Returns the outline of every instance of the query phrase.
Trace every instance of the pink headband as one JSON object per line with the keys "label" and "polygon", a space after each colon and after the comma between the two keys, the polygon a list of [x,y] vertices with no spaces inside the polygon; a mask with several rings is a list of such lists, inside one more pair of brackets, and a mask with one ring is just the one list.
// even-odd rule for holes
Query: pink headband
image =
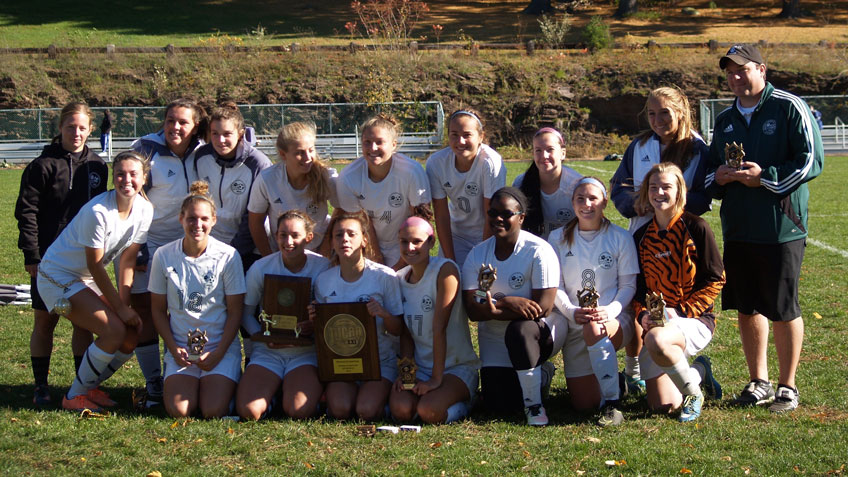
{"label": "pink headband", "polygon": [[558,139],[561,144],[564,145],[564,139],[561,133],[555,129],[550,127],[545,127],[540,129],[534,134],[534,138],[546,133],[550,133],[555,135]]}
{"label": "pink headband", "polygon": [[431,224],[427,221],[417,216],[409,216],[404,222],[400,228],[413,227],[419,227],[423,228],[428,235],[432,237],[434,235],[434,231]]}

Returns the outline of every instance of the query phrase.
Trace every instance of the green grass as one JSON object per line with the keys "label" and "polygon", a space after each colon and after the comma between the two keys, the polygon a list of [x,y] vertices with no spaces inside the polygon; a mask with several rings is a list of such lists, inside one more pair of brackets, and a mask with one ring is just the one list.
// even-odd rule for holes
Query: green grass
{"label": "green grass", "polygon": [[[644,404],[631,398],[625,402],[626,423],[615,429],[598,429],[589,417],[571,411],[561,371],[557,375],[547,407],[553,424],[545,429],[527,429],[521,415],[492,418],[475,413],[469,421],[447,426],[425,426],[420,434],[380,435],[372,439],[355,437],[353,424],[324,420],[292,422],[281,417],[257,423],[171,419],[160,414],[138,415],[128,407],[130,391],[144,382],[133,359],[107,383],[107,390],[122,403],[113,416],[105,420],[79,419],[76,415],[58,410],[35,410],[31,404],[31,373],[27,346],[32,317],[29,307],[0,307],[0,349],[6,361],[0,372],[0,473],[13,474],[143,475],[154,470],[166,475],[277,474],[345,474],[488,475],[492,474],[587,475],[681,475],[687,469],[697,475],[768,475],[791,474],[822,475],[848,465],[843,436],[848,435],[848,393],[845,386],[847,370],[848,258],[811,244],[807,249],[800,287],[807,334],[798,377],[802,406],[790,416],[774,416],[764,409],[734,409],[723,403],[708,405],[697,425],[681,425],[671,418],[649,414]],[[840,200],[848,174],[848,158],[828,158],[823,175],[811,183],[811,238],[841,250],[848,250],[848,216]],[[728,394],[738,391],[748,379],[733,315],[721,312],[715,337],[708,350],[717,376]],[[26,282],[12,212],[21,170],[0,170],[0,203],[9,213],[0,226],[3,251],[0,255],[0,280],[6,283]],[[57,330],[51,374],[55,400],[73,378],[70,351],[70,324],[63,319]],[[608,179],[618,163],[580,161],[568,164],[580,172]],[[717,210],[705,216],[721,240]],[[527,164],[508,163],[510,182]],[[608,214],[618,225],[625,222],[610,205]],[[776,377],[776,360],[771,347],[771,375]],[[617,461],[620,465],[611,468],[604,461]]]}

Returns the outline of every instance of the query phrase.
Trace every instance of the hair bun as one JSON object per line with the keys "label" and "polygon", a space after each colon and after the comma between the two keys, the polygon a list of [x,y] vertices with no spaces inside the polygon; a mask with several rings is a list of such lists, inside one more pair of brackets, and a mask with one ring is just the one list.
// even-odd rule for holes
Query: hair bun
{"label": "hair bun", "polygon": [[209,197],[209,184],[205,181],[199,180],[193,182],[190,187],[190,195],[198,195],[206,197]]}

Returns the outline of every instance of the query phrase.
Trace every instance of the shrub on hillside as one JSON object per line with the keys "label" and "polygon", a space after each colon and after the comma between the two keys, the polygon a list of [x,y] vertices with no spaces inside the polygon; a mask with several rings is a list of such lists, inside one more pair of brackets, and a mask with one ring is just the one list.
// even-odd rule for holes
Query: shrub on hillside
{"label": "shrub on hillside", "polygon": [[610,33],[609,26],[604,22],[600,16],[593,16],[583,31],[583,38],[586,45],[590,50],[595,51],[613,47],[613,40]]}

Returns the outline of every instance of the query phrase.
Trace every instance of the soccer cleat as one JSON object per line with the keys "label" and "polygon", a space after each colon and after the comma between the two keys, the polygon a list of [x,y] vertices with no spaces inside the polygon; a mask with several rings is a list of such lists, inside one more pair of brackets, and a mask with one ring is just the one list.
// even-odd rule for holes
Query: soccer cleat
{"label": "soccer cleat", "polygon": [[777,391],[775,395],[773,403],[769,406],[769,410],[774,413],[784,413],[793,411],[799,406],[799,394],[797,390],[784,385],[778,385]]}
{"label": "soccer cleat", "polygon": [[597,426],[603,427],[620,425],[623,421],[624,418],[622,412],[617,408],[616,403],[608,403],[602,408],[600,416],[597,422]]}
{"label": "soccer cleat", "polygon": [[774,399],[775,395],[772,385],[766,381],[756,379],[748,383],[737,398],[733,402],[734,405],[741,406],[753,406],[771,403]]}
{"label": "soccer cleat", "polygon": [[704,376],[702,380],[702,385],[706,393],[706,397],[713,400],[721,400],[723,393],[721,386],[714,377],[712,370],[710,357],[702,355],[695,358],[693,365],[699,365],[703,367],[704,371]]}
{"label": "soccer cleat", "polygon": [[548,425],[549,421],[544,408],[541,404],[536,404],[524,409],[527,420],[527,424],[531,426],[544,426]]}
{"label": "soccer cleat", "polygon": [[643,379],[630,376],[623,372],[620,372],[620,386],[621,396],[633,395],[636,396],[645,394],[646,390],[646,385]]}
{"label": "soccer cleat", "polygon": [[51,404],[51,398],[48,385],[36,385],[34,390],[33,403],[37,406],[46,406]]}
{"label": "soccer cleat", "polygon": [[541,366],[541,395],[543,400],[547,400],[549,396],[551,384],[556,371],[555,365],[549,361],[545,361]]}
{"label": "soccer cleat", "polygon": [[690,422],[695,420],[700,416],[702,407],[704,400],[704,394],[698,394],[696,395],[688,395],[684,396],[683,406],[682,406],[680,415],[678,419],[681,422]]}
{"label": "soccer cleat", "polygon": [[110,397],[106,392],[98,388],[93,388],[86,393],[86,397],[92,402],[96,404],[101,407],[114,407],[117,403],[113,400]]}
{"label": "soccer cleat", "polygon": [[97,412],[101,412],[102,410],[100,406],[92,401],[84,395],[78,395],[70,399],[66,396],[63,397],[62,404],[63,409],[73,411],[81,411],[88,410]]}

